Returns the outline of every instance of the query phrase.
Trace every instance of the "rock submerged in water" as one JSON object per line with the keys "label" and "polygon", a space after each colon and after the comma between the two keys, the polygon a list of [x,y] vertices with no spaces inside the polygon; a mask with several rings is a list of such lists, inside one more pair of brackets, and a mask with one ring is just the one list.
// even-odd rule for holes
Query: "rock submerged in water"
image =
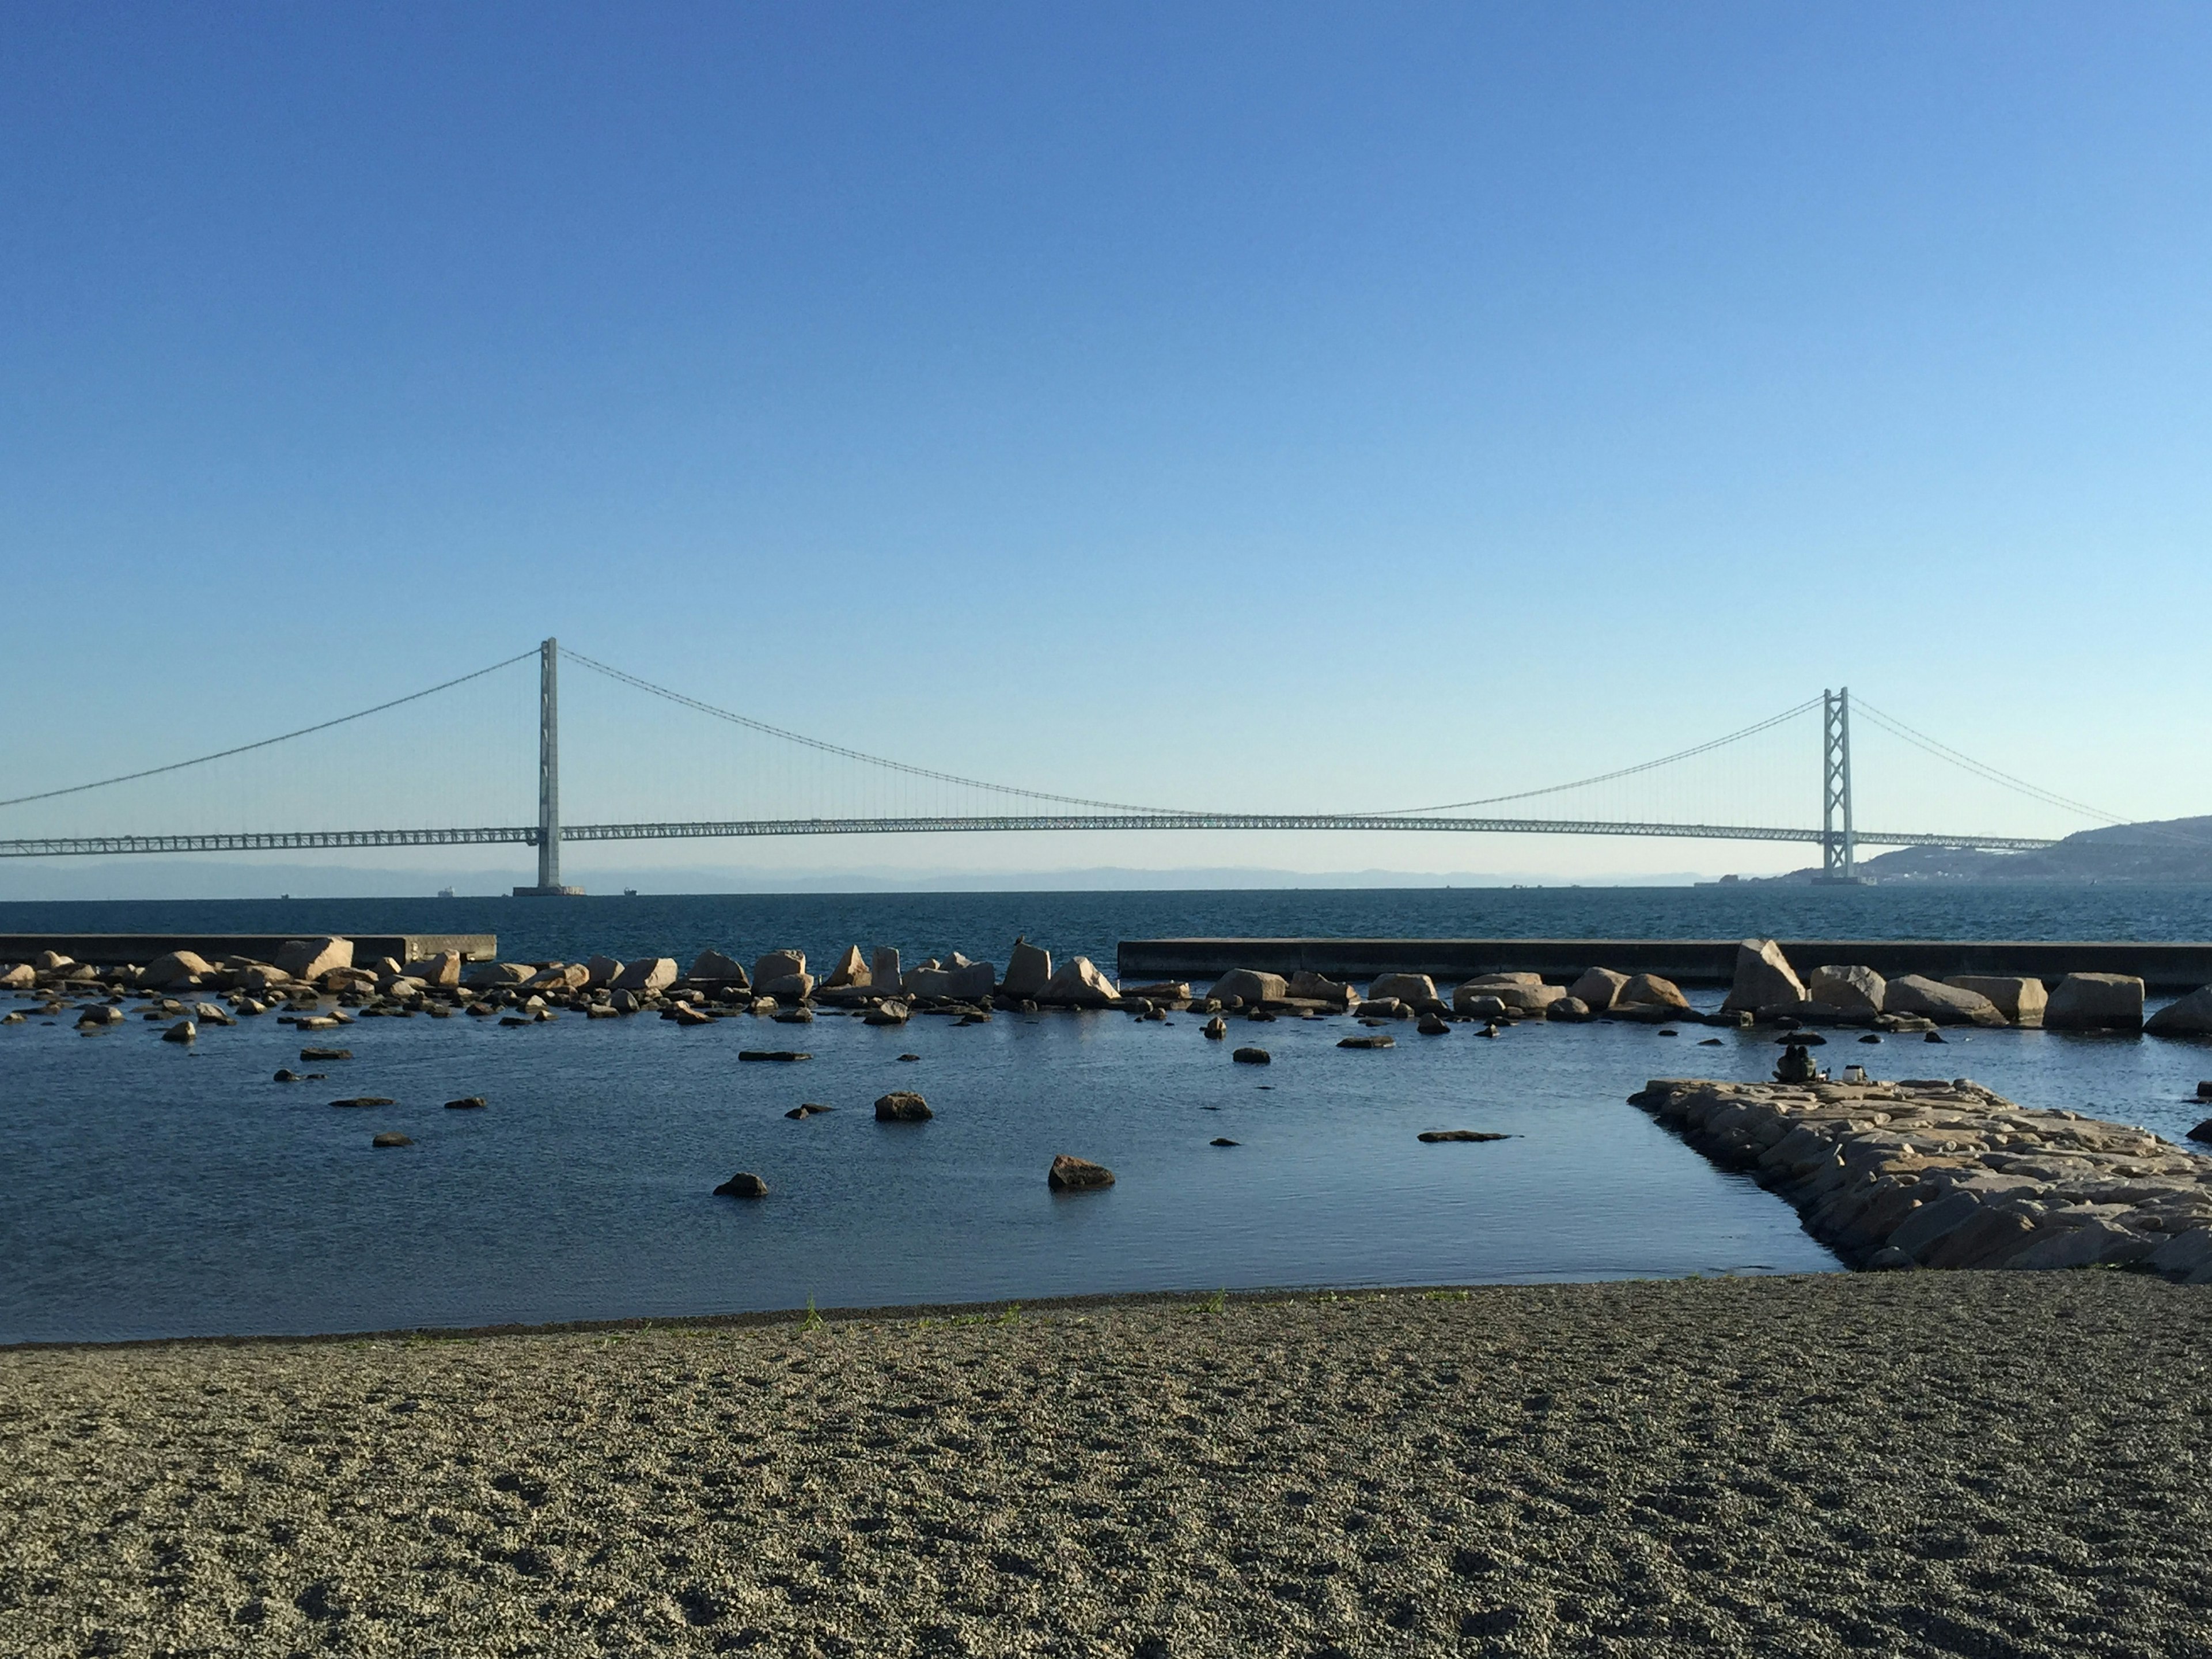
{"label": "rock submerged in water", "polygon": [[162,1033],[162,1039],[166,1042],[181,1044],[191,1044],[196,1041],[198,1029],[194,1020],[186,1018],[170,1027]]}
{"label": "rock submerged in water", "polygon": [[1449,1034],[1450,1025],[1437,1014],[1429,1013],[1422,1016],[1417,1027],[1419,1034],[1425,1036],[1438,1036]]}
{"label": "rock submerged in water", "polygon": [[812,1115],[830,1112],[835,1109],[828,1105],[811,1103],[804,1103],[783,1114],[787,1119],[804,1120]]}
{"label": "rock submerged in water", "polygon": [[1054,1158],[1048,1175],[1048,1187],[1056,1191],[1079,1191],[1101,1189],[1115,1185],[1115,1176],[1110,1170],[1100,1164],[1061,1153]]}
{"label": "rock submerged in water", "polygon": [[361,1109],[389,1106],[397,1103],[391,1097],[365,1096],[333,1100],[331,1104],[334,1109]]}
{"label": "rock submerged in water", "polygon": [[1364,1036],[1349,1036],[1340,1039],[1336,1046],[1347,1049],[1388,1049],[1395,1047],[1395,1038],[1388,1034],[1372,1034]]}
{"label": "rock submerged in water", "polygon": [[1225,1019],[1218,1013],[1210,1018],[1202,1028],[1202,1036],[1210,1040],[1220,1040],[1225,1037],[1227,1030]]}
{"label": "rock submerged in water", "polygon": [[445,1110],[468,1110],[486,1109],[487,1103],[486,1098],[479,1095],[450,1100],[445,1103]]}
{"label": "rock submerged in water", "polygon": [[1270,1065],[1272,1057],[1267,1050],[1255,1047],[1240,1047],[1232,1053],[1232,1060],[1237,1063],[1250,1065]]}
{"label": "rock submerged in water", "polygon": [[1224,1137],[1217,1137],[1209,1141],[1210,1146],[1217,1147],[1234,1147],[1242,1144],[1233,1139]]}
{"label": "rock submerged in water", "polygon": [[1490,1142],[1510,1138],[1506,1133],[1459,1129],[1422,1132],[1416,1138],[1423,1143]]}
{"label": "rock submerged in water", "polygon": [[812,1058],[811,1053],[782,1050],[741,1050],[738,1056],[740,1062],[778,1062],[787,1063],[809,1060]]}
{"label": "rock submerged in water", "polygon": [[878,1098],[874,1104],[875,1119],[880,1122],[918,1122],[930,1120],[934,1115],[921,1095],[912,1091],[896,1091]]}
{"label": "rock submerged in water", "polygon": [[383,1132],[373,1136],[372,1144],[373,1148],[396,1148],[410,1146],[415,1144],[410,1137],[399,1132]]}
{"label": "rock submerged in water", "polygon": [[300,1059],[305,1062],[331,1061],[352,1059],[352,1051],[349,1048],[313,1047],[304,1047],[300,1051]]}
{"label": "rock submerged in water", "polygon": [[714,1189],[714,1195],[750,1199],[764,1198],[769,1190],[763,1179],[752,1172],[738,1172]]}

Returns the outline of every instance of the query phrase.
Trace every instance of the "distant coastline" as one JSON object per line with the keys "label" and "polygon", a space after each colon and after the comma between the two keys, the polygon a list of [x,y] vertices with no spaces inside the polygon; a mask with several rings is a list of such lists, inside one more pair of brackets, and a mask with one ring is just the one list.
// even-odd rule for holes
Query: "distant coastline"
{"label": "distant coastline", "polygon": [[[1859,874],[1881,884],[2087,883],[2184,884],[2212,882],[2212,816],[2109,826],[2075,834],[2039,852],[2013,854],[1992,853],[1966,848],[1921,847],[1901,848],[1858,860]],[[1730,884],[1808,883],[1821,875],[1816,866],[1776,876],[1730,878]]]}

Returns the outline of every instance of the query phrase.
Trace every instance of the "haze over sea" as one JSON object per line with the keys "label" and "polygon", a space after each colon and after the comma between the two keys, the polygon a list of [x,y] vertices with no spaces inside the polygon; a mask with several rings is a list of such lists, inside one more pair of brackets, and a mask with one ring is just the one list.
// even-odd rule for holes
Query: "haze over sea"
{"label": "haze over sea", "polygon": [[[13,1166],[0,1198],[0,1341],[386,1328],[954,1301],[1165,1289],[1560,1279],[1832,1268],[1784,1203],[1685,1148],[1623,1099],[1654,1074],[1762,1077],[1775,1059],[1771,1034],[1724,1031],[1713,1048],[1644,1026],[1522,1024],[1487,1042],[1467,1028],[1371,1054],[1337,1050],[1341,1020],[1232,1027],[1274,1054],[1268,1068],[1238,1066],[1186,1015],[1158,1025],[1102,1014],[1001,1015],[985,1027],[927,1018],[890,1030],[829,1017],[799,1028],[734,1018],[692,1032],[653,1018],[501,1029],[490,1020],[373,1020],[337,1034],[355,1054],[318,1083],[274,1084],[301,1039],[268,1017],[208,1031],[187,1051],[138,1020],[96,1038],[38,1020],[0,1032],[0,1127]],[[2195,938],[2212,937],[2212,888],[1833,888],[1735,885],[1688,889],[805,895],[0,905],[0,931],[495,932],[509,960],[801,946],[817,959],[850,943],[1003,959],[1015,933],[1109,965],[1121,938],[1200,934]],[[1968,1074],[2029,1104],[2062,1105],[2179,1134],[2198,1116],[2188,1097],[2212,1058],[2189,1044],[2005,1030],[1850,1049],[1877,1077]],[[1061,1151],[1106,1162],[1121,1177],[1110,1192],[1055,1199],[1042,1171]],[[894,1087],[922,1091],[939,1115],[921,1127],[876,1125],[870,1103]],[[744,1206],[710,1194],[734,1170],[763,1174],[771,1198]],[[1422,1146],[1419,1131],[1458,1127],[1510,1134],[1491,1145]],[[793,1046],[815,1056],[797,1065],[738,1065],[738,1049]],[[392,1107],[333,1111],[333,1098],[390,1096]],[[372,1152],[374,1132],[409,1133],[411,1148]],[[443,1101],[476,1093],[489,1109],[449,1114]],[[783,1115],[803,1101],[836,1109],[799,1122]]]}

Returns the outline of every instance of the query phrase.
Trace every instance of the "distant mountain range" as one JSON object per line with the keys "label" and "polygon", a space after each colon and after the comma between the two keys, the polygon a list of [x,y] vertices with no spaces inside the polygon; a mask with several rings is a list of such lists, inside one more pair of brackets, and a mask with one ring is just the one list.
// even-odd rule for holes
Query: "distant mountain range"
{"label": "distant mountain range", "polygon": [[[2007,854],[1947,848],[1907,848],[1858,860],[1863,875],[1881,883],[2032,881],[2067,882],[2212,882],[2212,816],[2112,826],[2076,833],[2039,852]],[[1778,879],[1801,882],[1819,875],[1818,868],[1807,868]]]}

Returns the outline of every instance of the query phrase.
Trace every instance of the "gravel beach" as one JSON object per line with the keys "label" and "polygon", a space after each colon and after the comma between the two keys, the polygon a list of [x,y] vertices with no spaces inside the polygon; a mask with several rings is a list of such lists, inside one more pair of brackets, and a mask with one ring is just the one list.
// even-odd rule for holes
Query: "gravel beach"
{"label": "gravel beach", "polygon": [[2141,1274],[2092,1273],[1840,1275],[1104,1305],[1016,1313],[416,1339],[0,1352],[0,1651],[10,1655],[354,1652],[411,1656],[750,1651],[776,1654],[2202,1654],[2212,1650],[2212,1561],[2204,1455],[2212,1299]]}

